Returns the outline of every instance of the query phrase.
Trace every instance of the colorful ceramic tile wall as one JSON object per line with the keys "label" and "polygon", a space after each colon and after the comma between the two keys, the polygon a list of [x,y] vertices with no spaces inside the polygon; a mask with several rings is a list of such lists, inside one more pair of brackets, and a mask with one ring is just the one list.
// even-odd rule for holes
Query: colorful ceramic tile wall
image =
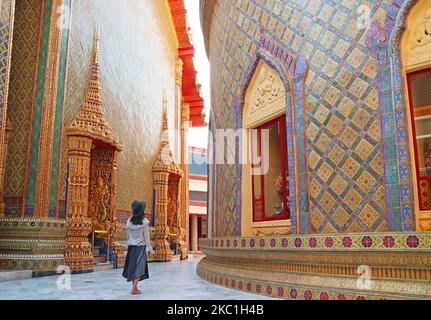
{"label": "colorful ceramic tile wall", "polygon": [[0,52],[1,56],[0,63],[0,69],[1,73],[0,80],[0,120],[1,118],[0,128],[3,127],[4,115],[4,107],[7,106],[7,84],[9,79],[10,71],[10,66],[11,38],[10,36],[13,30],[12,26],[13,26],[15,0],[0,0]]}
{"label": "colorful ceramic tile wall", "polygon": [[24,216],[29,217],[34,216],[35,203],[36,199],[36,183],[38,171],[39,149],[40,136],[42,123],[42,116],[46,79],[49,45],[49,36],[51,28],[52,0],[43,1],[42,25],[41,36],[39,46],[39,59],[37,67],[37,73],[36,92],[33,109],[33,121],[30,129],[31,135],[30,146],[30,151],[27,171],[26,175],[25,208]]}
{"label": "colorful ceramic tile wall", "polygon": [[63,122],[63,113],[66,84],[66,76],[68,56],[68,47],[70,34],[68,26],[70,26],[71,12],[71,6],[72,0],[65,0],[63,4],[63,9],[64,15],[62,18],[61,24],[63,27],[63,31],[61,37],[58,83],[56,105],[56,111],[54,123],[54,138],[52,158],[52,169],[50,183],[49,214],[50,217],[56,217],[65,218],[66,214],[66,209],[62,201],[58,201],[59,197],[58,191],[62,189],[59,185],[59,181],[65,181],[59,177],[62,173],[60,170],[60,153],[61,145],[66,141],[61,141],[61,137]]}
{"label": "colorful ceramic tile wall", "polygon": [[28,150],[29,144],[29,136],[33,103],[36,70],[38,54],[38,44],[40,24],[41,2],[37,0],[24,0],[17,2],[15,9],[14,33],[10,81],[9,85],[8,112],[8,118],[9,124],[12,130],[10,137],[7,155],[6,167],[10,169],[5,171],[5,194],[6,216],[17,216],[21,214],[25,180]]}
{"label": "colorful ceramic tile wall", "polygon": [[[382,126],[376,61],[366,42],[367,28],[358,29],[358,10],[361,5],[370,7],[371,21],[377,20],[383,23],[386,18],[389,1],[329,0],[322,1],[310,0],[270,0],[254,1],[238,0],[234,1],[217,1],[214,7],[208,39],[212,71],[214,120],[217,128],[236,128],[237,124],[234,103],[235,98],[241,95],[240,90],[259,44],[259,24],[263,25],[265,33],[276,43],[296,55],[305,57],[309,65],[305,91],[307,157],[309,194],[309,225],[292,226],[295,233],[342,233],[373,232],[393,230],[412,230],[413,226],[404,226],[400,211],[393,213],[397,217],[388,223],[384,146],[382,142]],[[238,235],[238,223],[241,215],[237,200],[241,196],[236,180],[240,174],[235,166],[225,165],[216,167],[217,182],[215,190],[216,207],[214,211],[214,223],[219,222],[218,236]]]}
{"label": "colorful ceramic tile wall", "polygon": [[6,170],[5,177],[5,195],[6,215],[11,216],[17,216],[21,214],[25,180],[30,132],[31,117],[33,108],[33,102],[39,40],[41,6],[42,2],[35,0],[24,0],[17,2],[15,9],[14,32],[11,72],[9,87],[8,116],[9,125],[12,129],[8,146],[6,166],[10,170]]}

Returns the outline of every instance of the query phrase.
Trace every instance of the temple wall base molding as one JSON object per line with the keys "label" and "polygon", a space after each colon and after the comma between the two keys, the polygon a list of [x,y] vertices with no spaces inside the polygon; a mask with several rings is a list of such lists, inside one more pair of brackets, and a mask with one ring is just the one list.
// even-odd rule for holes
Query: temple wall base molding
{"label": "temple wall base molding", "polygon": [[56,274],[59,267],[65,264],[64,258],[66,227],[66,220],[43,219],[23,218],[0,218],[0,269],[11,270],[31,270],[34,277],[52,274]]}
{"label": "temple wall base molding", "polygon": [[94,267],[93,265],[94,261],[93,252],[91,245],[87,238],[92,229],[91,219],[81,217],[72,217],[67,219],[67,231],[65,255],[65,263],[70,268],[73,273],[92,272]]}
{"label": "temple wall base molding", "polygon": [[155,252],[153,256],[153,261],[162,262],[167,262],[172,261],[172,255],[168,241],[165,239],[156,239],[155,242]]}
{"label": "temple wall base molding", "polygon": [[285,236],[242,238],[227,238],[201,239],[200,245],[206,257],[198,264],[197,274],[207,281],[233,289],[284,299],[310,300],[315,299],[323,300],[366,299],[431,299],[431,233],[384,233],[369,235],[362,234],[342,235]]}

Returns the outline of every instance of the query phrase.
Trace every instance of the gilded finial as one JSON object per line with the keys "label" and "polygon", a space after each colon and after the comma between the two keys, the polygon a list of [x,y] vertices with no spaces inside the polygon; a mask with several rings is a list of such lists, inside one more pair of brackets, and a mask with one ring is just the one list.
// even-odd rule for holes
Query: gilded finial
{"label": "gilded finial", "polygon": [[163,109],[164,115],[163,126],[163,130],[166,131],[168,130],[168,117],[167,102],[167,98],[166,89],[164,89],[163,98]]}
{"label": "gilded finial", "polygon": [[94,60],[94,64],[99,64],[99,59],[100,45],[101,37],[100,24],[98,24],[96,28],[95,48]]}

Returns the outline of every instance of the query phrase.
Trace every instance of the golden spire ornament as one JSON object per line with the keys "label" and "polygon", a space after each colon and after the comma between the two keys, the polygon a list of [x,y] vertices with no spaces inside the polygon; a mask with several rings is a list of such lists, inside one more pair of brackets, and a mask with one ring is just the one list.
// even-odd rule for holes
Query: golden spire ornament
{"label": "golden spire ornament", "polygon": [[95,30],[94,49],[94,57],[92,61],[91,74],[84,100],[80,111],[76,117],[72,122],[68,129],[69,134],[86,132],[87,135],[93,138],[99,139],[119,149],[121,148],[113,134],[111,129],[105,118],[103,108],[101,96],[100,71],[100,49],[101,37],[100,26],[97,26]]}
{"label": "golden spire ornament", "polygon": [[96,28],[95,46],[94,53],[94,60],[93,64],[95,65],[99,65],[100,46],[101,37],[101,34],[100,23]]}

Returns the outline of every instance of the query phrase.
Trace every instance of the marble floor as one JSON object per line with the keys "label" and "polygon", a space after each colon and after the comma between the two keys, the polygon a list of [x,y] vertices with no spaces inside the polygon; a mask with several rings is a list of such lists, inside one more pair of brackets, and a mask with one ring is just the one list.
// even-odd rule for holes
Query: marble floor
{"label": "marble floor", "polygon": [[121,270],[114,270],[100,271],[88,274],[74,275],[70,276],[70,289],[62,289],[57,286],[59,281],[62,287],[67,287],[67,281],[62,283],[60,276],[37,278],[0,282],[0,300],[7,300],[261,300],[270,298],[241,292],[214,285],[199,278],[196,273],[196,266],[201,257],[192,255],[188,261],[175,261],[168,263],[149,263],[150,279],[141,282],[140,289],[143,294],[139,296],[130,295],[131,286],[121,276]]}

